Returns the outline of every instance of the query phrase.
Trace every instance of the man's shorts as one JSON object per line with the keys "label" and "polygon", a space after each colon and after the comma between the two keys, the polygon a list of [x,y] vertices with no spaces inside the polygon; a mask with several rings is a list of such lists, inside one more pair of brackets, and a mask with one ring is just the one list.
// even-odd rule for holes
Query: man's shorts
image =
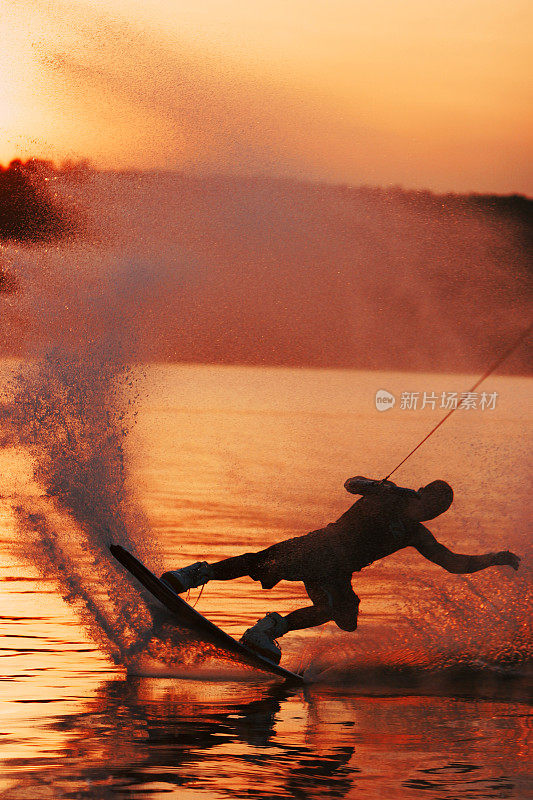
{"label": "man's shorts", "polygon": [[320,582],[304,582],[305,589],[314,606],[322,608],[328,608],[331,612],[333,620],[339,628],[345,631],[354,631],[357,626],[358,611],[360,600],[353,590],[349,579],[344,578],[337,580],[331,580]]}

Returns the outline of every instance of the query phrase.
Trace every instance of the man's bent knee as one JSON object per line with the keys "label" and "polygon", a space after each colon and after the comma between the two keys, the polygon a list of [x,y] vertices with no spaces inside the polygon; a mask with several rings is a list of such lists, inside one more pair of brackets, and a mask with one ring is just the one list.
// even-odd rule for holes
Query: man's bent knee
{"label": "man's bent knee", "polygon": [[324,614],[327,620],[333,620],[340,629],[349,632],[355,631],[357,627],[358,613],[360,600],[353,590],[350,583],[346,581],[332,582],[321,584],[306,583],[305,588],[316,609]]}
{"label": "man's bent knee", "polygon": [[359,598],[354,594],[354,601],[342,606],[334,607],[332,616],[335,623],[341,630],[348,632],[352,632],[357,629],[359,606]]}
{"label": "man's bent knee", "polygon": [[349,615],[335,616],[334,621],[339,628],[344,631],[349,632],[354,632],[357,628],[357,613],[354,615]]}
{"label": "man's bent knee", "polygon": [[332,610],[330,606],[321,604],[322,605],[313,604],[312,608],[316,618],[317,622],[316,624],[323,624],[333,620],[333,615]]}

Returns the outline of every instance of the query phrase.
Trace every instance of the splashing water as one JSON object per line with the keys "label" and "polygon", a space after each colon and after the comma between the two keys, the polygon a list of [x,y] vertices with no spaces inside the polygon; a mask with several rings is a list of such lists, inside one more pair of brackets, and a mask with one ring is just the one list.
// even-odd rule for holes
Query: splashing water
{"label": "splashing water", "polygon": [[435,691],[447,681],[457,690],[470,675],[474,683],[500,677],[513,678],[531,687],[533,657],[531,571],[526,569],[522,575],[501,575],[479,574],[475,576],[445,576],[438,581],[410,575],[409,590],[397,603],[395,619],[389,619],[386,625],[364,630],[357,637],[339,636],[338,655],[332,664],[331,643],[316,647],[306,674],[309,680],[324,683],[338,682],[366,687],[392,685]]}
{"label": "splashing water", "polygon": [[26,450],[32,457],[34,477],[41,494],[20,498],[14,509],[20,539],[18,545],[26,559],[36,565],[43,576],[56,578],[62,597],[75,607],[92,638],[117,662],[124,662],[132,650],[138,651],[154,630],[154,613],[125,575],[115,568],[108,550],[110,542],[121,543],[147,561],[157,558],[153,543],[147,548],[146,523],[129,487],[124,455],[124,441],[133,416],[131,397],[125,401],[126,394],[132,391],[134,379],[132,371],[117,359],[101,350],[80,358],[79,354],[55,349],[39,362],[26,366],[11,383],[11,398],[0,407],[2,445]]}
{"label": "splashing water", "polygon": [[233,662],[231,655],[196,639],[194,635],[168,622],[168,616],[158,610],[136,582],[116,565],[109,552],[110,543],[121,544],[155,569],[161,559],[154,537],[149,535],[147,523],[130,487],[124,449],[128,429],[134,419],[134,371],[103,348],[81,354],[55,349],[38,362],[23,368],[11,383],[11,397],[0,407],[1,445],[26,450],[31,456],[38,493],[19,497],[14,506],[19,552],[47,578],[54,577],[62,598],[74,608],[88,634],[115,663],[126,665],[130,670],[160,674],[162,670],[199,670],[210,659]]}
{"label": "splashing water", "polygon": [[25,370],[17,379],[18,386],[12,404],[11,424],[20,445],[25,446],[34,458],[36,479],[48,496],[52,497],[82,526],[90,526],[102,542],[110,533],[121,540],[125,535],[127,516],[132,512],[128,506],[123,442],[127,431],[126,416],[117,403],[117,391],[128,379],[127,370],[110,360],[96,359],[86,361],[54,351],[38,364]]}

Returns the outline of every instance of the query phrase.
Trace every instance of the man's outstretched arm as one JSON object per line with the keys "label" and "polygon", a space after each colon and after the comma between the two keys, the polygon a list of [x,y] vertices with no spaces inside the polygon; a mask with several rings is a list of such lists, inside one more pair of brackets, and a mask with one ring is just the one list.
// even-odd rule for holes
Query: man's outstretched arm
{"label": "man's outstretched arm", "polygon": [[442,567],[449,572],[456,574],[464,574],[476,572],[492,566],[503,565],[508,565],[517,570],[520,563],[520,557],[509,551],[494,552],[481,555],[464,555],[453,552],[437,541],[430,531],[420,524],[412,544],[425,558]]}

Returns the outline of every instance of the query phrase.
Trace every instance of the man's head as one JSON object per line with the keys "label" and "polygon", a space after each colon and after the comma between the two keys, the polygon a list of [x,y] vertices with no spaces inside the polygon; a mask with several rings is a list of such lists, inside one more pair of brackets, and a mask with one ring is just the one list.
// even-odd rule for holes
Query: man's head
{"label": "man's head", "polygon": [[453,491],[450,485],[444,481],[440,480],[436,480],[419,489],[416,496],[410,497],[406,507],[406,513],[412,519],[418,521],[425,521],[433,519],[443,513],[449,508],[453,501]]}

